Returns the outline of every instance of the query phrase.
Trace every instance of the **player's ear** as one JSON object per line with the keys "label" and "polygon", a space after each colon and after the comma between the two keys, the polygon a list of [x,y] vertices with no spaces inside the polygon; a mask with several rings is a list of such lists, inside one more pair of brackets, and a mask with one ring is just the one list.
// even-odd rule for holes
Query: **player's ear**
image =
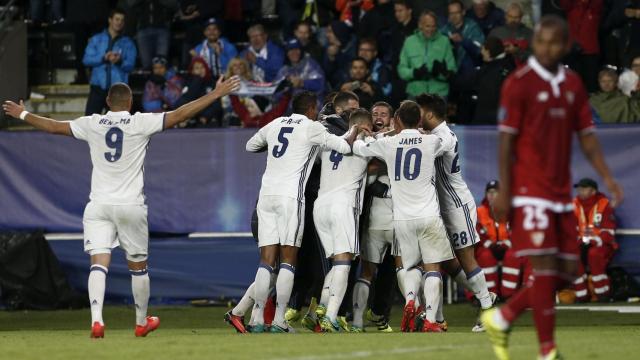
{"label": "player's ear", "polygon": [[110,109],[112,105],[111,100],[109,96],[106,97],[106,102],[109,109]]}

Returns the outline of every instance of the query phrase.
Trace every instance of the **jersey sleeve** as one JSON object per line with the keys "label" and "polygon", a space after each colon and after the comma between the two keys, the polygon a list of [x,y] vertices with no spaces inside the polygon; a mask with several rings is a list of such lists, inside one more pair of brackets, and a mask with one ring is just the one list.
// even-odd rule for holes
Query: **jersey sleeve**
{"label": "jersey sleeve", "polygon": [[137,113],[134,115],[138,131],[141,133],[149,136],[162,131],[164,127],[166,113]]}
{"label": "jersey sleeve", "polygon": [[368,158],[372,157],[376,157],[382,159],[384,158],[384,147],[385,139],[381,139],[373,141],[366,142],[362,140],[358,140],[354,142],[353,149],[354,154],[359,156]]}
{"label": "jersey sleeve", "polygon": [[266,138],[267,132],[273,122],[263,127],[247,141],[246,146],[246,151],[251,152],[260,152],[265,150],[268,146],[267,140]]}
{"label": "jersey sleeve", "polygon": [[327,130],[323,125],[317,122],[313,122],[307,129],[307,137],[309,141],[313,144],[322,146],[323,148],[327,148],[338,152],[342,154],[347,154],[351,152],[351,147],[347,141],[343,138],[330,133]]}
{"label": "jersey sleeve", "polygon": [[84,116],[70,122],[70,126],[73,137],[77,139],[87,141],[88,134],[90,129],[89,127],[92,116]]}
{"label": "jersey sleeve", "polygon": [[500,106],[498,113],[498,127],[499,131],[514,134],[518,134],[521,128],[523,118],[525,113],[523,105],[523,99],[522,92],[519,85],[518,79],[512,75],[505,82],[501,89]]}
{"label": "jersey sleeve", "polygon": [[580,84],[576,93],[575,103],[577,110],[576,115],[574,118],[574,131],[575,131],[581,134],[585,134],[593,131],[594,129],[593,113],[588,99],[588,95],[586,91],[584,86]]}

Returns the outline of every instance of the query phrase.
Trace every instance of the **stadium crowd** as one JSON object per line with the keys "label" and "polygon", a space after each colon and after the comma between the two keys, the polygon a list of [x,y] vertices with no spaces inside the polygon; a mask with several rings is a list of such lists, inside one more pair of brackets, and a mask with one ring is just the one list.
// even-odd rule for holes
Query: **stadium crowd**
{"label": "stadium crowd", "polygon": [[[244,80],[242,89],[234,96],[225,97],[182,126],[230,126],[259,127],[288,111],[292,94],[305,90],[316,91],[320,103],[324,95],[332,91],[349,90],[356,93],[365,108],[382,99],[395,106],[402,100],[427,91],[447,97],[449,121],[462,124],[496,124],[499,90],[504,79],[528,57],[533,23],[544,14],[554,13],[568,18],[573,47],[564,62],[579,73],[591,94],[591,105],[598,121],[605,123],[628,123],[640,120],[640,1],[584,0],[528,0],[524,1],[450,0],[247,0],[243,1],[101,0],[88,2],[73,0],[31,0],[27,18],[34,27],[71,25],[76,35],[75,45],[78,56],[78,82],[92,84],[86,114],[106,110],[104,99],[109,85],[118,81],[127,82],[131,72],[147,74],[140,111],[166,111],[192,100],[210,90],[220,75],[239,74]],[[95,27],[108,19],[107,29]]]}

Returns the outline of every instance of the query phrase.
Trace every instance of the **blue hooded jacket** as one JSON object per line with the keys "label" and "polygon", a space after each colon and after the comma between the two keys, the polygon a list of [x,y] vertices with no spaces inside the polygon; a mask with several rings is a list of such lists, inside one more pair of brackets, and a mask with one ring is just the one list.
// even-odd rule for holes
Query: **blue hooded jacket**
{"label": "blue hooded jacket", "polygon": [[[102,32],[97,34],[90,38],[83,58],[83,64],[87,67],[92,68],[90,83],[92,85],[98,86],[106,91],[112,84],[119,82],[128,83],[128,74],[134,69],[137,53],[137,51],[133,41],[128,36],[118,36],[113,40],[106,29]],[[104,56],[108,51],[121,52],[121,61],[115,64],[112,64],[104,59]]]}

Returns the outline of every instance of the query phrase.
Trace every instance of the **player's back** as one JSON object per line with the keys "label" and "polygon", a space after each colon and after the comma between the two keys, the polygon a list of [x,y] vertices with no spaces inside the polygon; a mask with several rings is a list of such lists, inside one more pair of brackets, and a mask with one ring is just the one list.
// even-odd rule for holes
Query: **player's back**
{"label": "player's back", "polygon": [[323,149],[320,154],[321,164],[320,189],[314,206],[321,206],[322,204],[334,202],[341,202],[349,206],[356,208],[359,214],[362,209],[368,159],[353,154],[347,155],[341,154],[334,150]]}
{"label": "player's back", "polygon": [[570,166],[573,132],[591,131],[593,126],[591,110],[586,91],[578,75],[560,65],[557,74],[553,75],[531,58],[526,66],[521,68],[507,78],[502,90],[500,131],[516,134],[515,147],[515,160],[512,170],[512,193],[515,197],[540,198],[566,204],[571,203],[571,189]]}
{"label": "player's back", "polygon": [[71,123],[71,127],[74,137],[88,142],[93,166],[90,199],[97,203],[112,205],[144,204],[144,179],[143,168],[149,139],[152,134],[162,131],[164,124],[164,113],[137,113],[133,115],[126,111],[114,112],[110,111],[104,115],[96,114],[79,118]]}
{"label": "player's back", "polygon": [[474,200],[472,195],[467,185],[462,176],[460,161],[458,150],[459,144],[457,137],[453,131],[447,126],[446,122],[442,122],[441,124],[432,130],[432,134],[442,138],[447,138],[446,145],[441,156],[437,157],[435,162],[436,172],[436,185],[438,193],[439,204],[442,211],[458,208]]}

